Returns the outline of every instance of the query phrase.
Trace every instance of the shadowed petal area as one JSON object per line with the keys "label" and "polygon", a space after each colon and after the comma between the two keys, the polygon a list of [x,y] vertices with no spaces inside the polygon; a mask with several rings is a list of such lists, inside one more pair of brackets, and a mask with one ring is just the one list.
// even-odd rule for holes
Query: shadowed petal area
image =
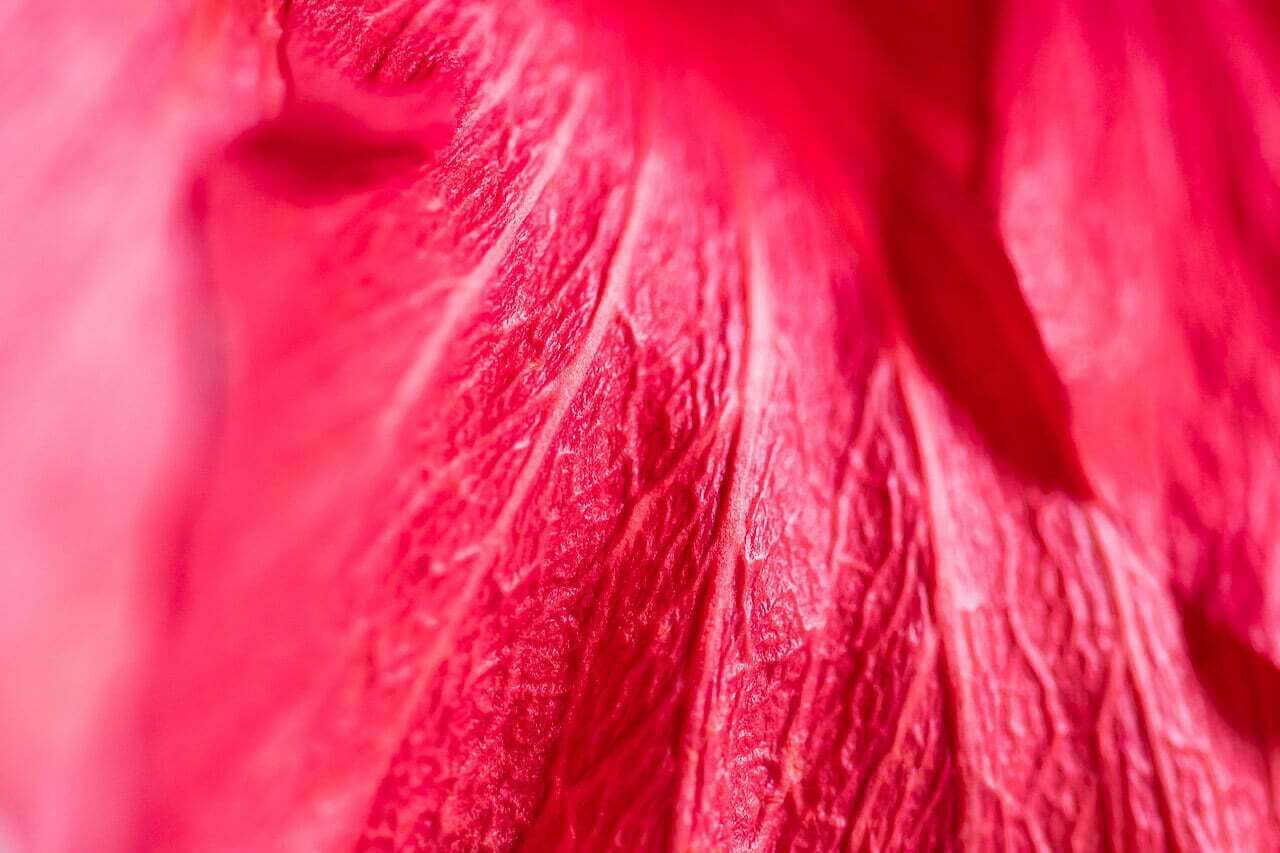
{"label": "shadowed petal area", "polygon": [[995,152],[1002,221],[1010,252],[1070,394],[1077,438],[1104,500],[1125,517],[1149,549],[1168,563],[1169,578],[1184,601],[1274,665],[1280,658],[1280,598],[1275,585],[1280,559],[1274,532],[1280,500],[1274,474],[1280,464],[1275,426],[1280,404],[1276,291],[1276,208],[1280,195],[1280,54],[1275,26],[1248,4],[1190,3],[1162,15],[1141,6],[1108,12],[1052,4],[1036,14],[1012,15],[1001,102],[1003,135]]}

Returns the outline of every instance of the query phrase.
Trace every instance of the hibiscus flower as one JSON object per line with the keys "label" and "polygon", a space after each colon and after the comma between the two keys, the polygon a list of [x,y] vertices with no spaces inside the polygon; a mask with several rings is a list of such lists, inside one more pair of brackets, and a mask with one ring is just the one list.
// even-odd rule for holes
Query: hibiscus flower
{"label": "hibiscus flower", "polygon": [[1273,850],[1280,842],[1280,455],[1280,322],[1280,20],[1266,2],[703,2],[576,0],[28,0],[0,14],[3,324],[0,514],[0,848],[18,850]]}

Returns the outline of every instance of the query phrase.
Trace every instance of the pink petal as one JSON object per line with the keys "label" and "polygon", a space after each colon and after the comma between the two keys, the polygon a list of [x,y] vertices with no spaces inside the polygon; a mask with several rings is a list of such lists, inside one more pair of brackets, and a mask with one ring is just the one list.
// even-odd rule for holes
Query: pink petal
{"label": "pink petal", "polygon": [[190,463],[203,440],[210,387],[203,362],[209,334],[187,175],[207,127],[219,124],[222,79],[198,117],[186,99],[211,82],[188,67],[184,87],[176,84],[181,68],[199,52],[202,31],[183,4],[39,2],[5,9],[0,24],[8,49],[0,63],[0,97],[7,127],[0,145],[0,213],[3,332],[0,390],[7,414],[0,426],[0,562],[0,669],[6,674],[0,708],[0,847],[19,849],[114,849],[132,837],[142,741],[138,718],[148,645],[159,613],[153,592],[174,545],[171,530],[186,508]]}

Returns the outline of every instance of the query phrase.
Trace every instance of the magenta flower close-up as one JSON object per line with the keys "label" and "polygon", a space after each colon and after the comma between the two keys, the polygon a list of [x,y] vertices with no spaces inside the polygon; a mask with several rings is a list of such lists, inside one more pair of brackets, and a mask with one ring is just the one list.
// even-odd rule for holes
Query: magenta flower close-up
{"label": "magenta flower close-up", "polygon": [[1280,14],[1270,0],[745,0],[21,0],[0,12],[0,402],[0,851],[610,851],[1275,851],[1280,839]]}

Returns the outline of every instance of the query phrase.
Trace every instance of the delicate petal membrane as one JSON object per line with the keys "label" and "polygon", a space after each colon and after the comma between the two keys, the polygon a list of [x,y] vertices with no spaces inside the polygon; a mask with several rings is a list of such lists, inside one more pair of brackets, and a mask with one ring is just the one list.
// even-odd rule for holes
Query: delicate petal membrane
{"label": "delicate petal membrane", "polygon": [[[1184,98],[1211,71],[1173,68],[1195,16],[1155,23],[1137,14],[963,3],[963,36],[940,44],[914,29],[922,10],[761,2],[744,13],[660,3],[639,10],[538,0],[298,0],[226,5],[226,63],[255,104],[219,128],[211,157],[186,173],[202,198],[197,262],[219,323],[220,400],[190,403],[193,420],[216,425],[206,480],[186,496],[178,560],[155,554],[129,569],[167,583],[165,627],[118,655],[147,674],[144,735],[122,764],[146,759],[140,838],[159,849],[1271,849],[1278,839],[1273,724],[1240,705],[1275,698],[1269,576],[1270,348],[1263,224],[1274,184],[1268,31],[1242,11],[1211,22],[1249,50],[1215,52],[1240,99],[1222,113],[1242,171],[1219,173]],[[1206,668],[1247,674],[1240,691],[1206,676]],[[84,558],[31,552],[32,566]],[[159,240],[161,223],[131,225]],[[136,496],[120,512],[143,518]]]}

